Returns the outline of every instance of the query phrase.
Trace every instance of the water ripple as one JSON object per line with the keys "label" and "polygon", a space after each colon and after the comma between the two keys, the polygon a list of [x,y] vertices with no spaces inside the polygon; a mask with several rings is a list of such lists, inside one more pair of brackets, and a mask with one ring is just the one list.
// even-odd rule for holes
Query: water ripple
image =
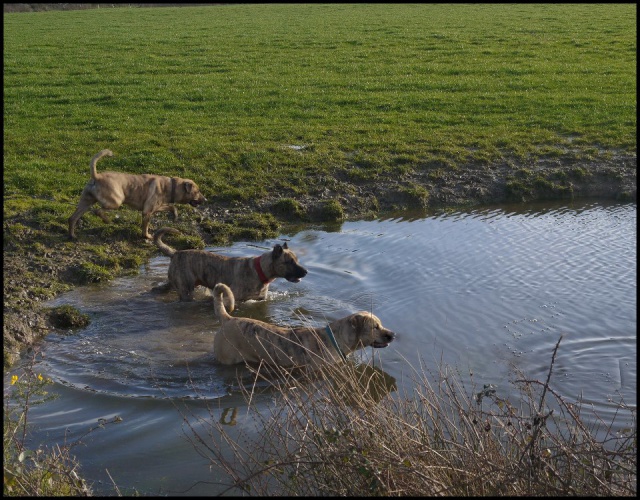
{"label": "water ripple", "polygon": [[[404,218],[344,223],[340,231],[326,232],[310,228],[286,239],[310,274],[297,285],[277,279],[271,286],[267,301],[241,303],[235,314],[293,326],[306,325],[317,326],[360,310],[371,310],[399,337],[382,355],[418,363],[420,356],[430,360],[440,350],[445,358],[462,362],[489,381],[503,378],[505,362],[515,362],[522,369],[541,377],[548,363],[550,351],[560,335],[566,336],[558,357],[557,372],[562,393],[571,396],[582,394],[595,402],[600,396],[603,410],[608,411],[607,396],[618,391],[635,404],[635,388],[636,266],[636,205],[589,203],[578,205],[553,205],[542,207],[493,207],[420,218]],[[91,316],[91,326],[70,336],[49,335],[45,343],[48,371],[59,383],[85,390],[134,397],[221,397],[228,393],[236,374],[215,363],[212,340],[219,326],[203,289],[194,303],[179,303],[175,291],[165,295],[148,293],[153,286],[165,280],[169,259],[163,256],[151,259],[139,276],[118,279],[109,285],[83,288],[57,298],[53,304],[72,303]],[[229,255],[257,255],[281,239],[259,243],[238,243],[230,247],[209,249]],[[392,376],[402,378],[401,363]]]}

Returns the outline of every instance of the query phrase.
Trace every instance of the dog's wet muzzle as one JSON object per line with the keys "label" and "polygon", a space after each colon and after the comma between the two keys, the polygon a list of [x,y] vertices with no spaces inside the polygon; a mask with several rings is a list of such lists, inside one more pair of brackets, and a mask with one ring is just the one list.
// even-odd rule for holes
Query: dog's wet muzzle
{"label": "dog's wet muzzle", "polygon": [[308,271],[304,268],[300,266],[298,266],[298,267],[295,271],[288,274],[285,277],[286,280],[293,283],[297,283],[301,281],[301,279],[305,277],[307,275]]}
{"label": "dog's wet muzzle", "polygon": [[388,333],[385,333],[380,341],[375,341],[372,343],[372,347],[377,348],[384,348],[388,346],[395,338],[395,333],[388,331]]}

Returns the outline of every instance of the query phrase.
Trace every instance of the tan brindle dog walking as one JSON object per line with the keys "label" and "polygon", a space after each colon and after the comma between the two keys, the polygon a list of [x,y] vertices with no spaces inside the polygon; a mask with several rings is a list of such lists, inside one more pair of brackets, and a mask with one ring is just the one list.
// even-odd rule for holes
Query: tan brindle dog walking
{"label": "tan brindle dog walking", "polygon": [[297,283],[307,274],[307,270],[299,264],[296,255],[287,245],[275,245],[273,249],[256,257],[230,257],[203,250],[191,249],[177,251],[162,241],[162,236],[167,233],[180,234],[178,230],[171,228],[161,228],[154,233],[154,241],[161,251],[171,258],[168,274],[169,285],[176,289],[181,301],[192,301],[195,286],[202,285],[212,290],[217,283],[228,283],[237,300],[243,301],[251,299],[259,300],[265,299],[270,283],[277,278],[283,278],[290,282]]}

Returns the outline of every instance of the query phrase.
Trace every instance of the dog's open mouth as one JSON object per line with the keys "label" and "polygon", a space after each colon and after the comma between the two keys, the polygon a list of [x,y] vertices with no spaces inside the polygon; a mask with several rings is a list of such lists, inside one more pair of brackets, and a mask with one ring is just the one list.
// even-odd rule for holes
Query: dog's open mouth
{"label": "dog's open mouth", "polygon": [[288,281],[294,283],[299,283],[304,276],[306,276],[307,272],[306,270],[301,271],[303,272],[298,272],[287,274],[283,277]]}
{"label": "dog's open mouth", "polygon": [[372,347],[377,348],[384,348],[388,346],[395,338],[395,334],[390,334],[388,335],[383,335],[381,340],[376,340],[372,343]]}
{"label": "dog's open mouth", "polygon": [[374,342],[372,345],[372,347],[377,348],[384,348],[388,346],[389,344],[389,342]]}
{"label": "dog's open mouth", "polygon": [[188,202],[191,206],[196,207],[202,204],[202,200],[192,200]]}

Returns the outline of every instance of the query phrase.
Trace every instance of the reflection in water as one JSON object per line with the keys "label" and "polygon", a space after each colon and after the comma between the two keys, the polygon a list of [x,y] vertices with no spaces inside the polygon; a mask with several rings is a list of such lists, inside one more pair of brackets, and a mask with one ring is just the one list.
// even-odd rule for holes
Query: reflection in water
{"label": "reflection in water", "polygon": [[237,424],[236,420],[238,409],[237,407],[230,408],[224,408],[219,422],[223,425],[235,426]]}
{"label": "reflection in water", "polygon": [[356,406],[358,401],[369,400],[377,403],[392,392],[397,390],[396,379],[379,368],[368,364],[356,364],[352,369],[353,377],[341,377],[331,380],[335,391],[350,405]]}
{"label": "reflection in water", "polygon": [[[262,367],[252,369],[253,382],[246,378],[240,381],[243,387],[235,392],[236,397],[232,400],[240,404],[236,406],[224,406],[219,421],[220,425],[235,426],[237,422],[238,408],[246,406],[247,401],[251,401],[256,392],[261,395],[271,393],[275,398],[279,394],[282,386],[293,381],[301,386],[303,391],[313,393],[313,383],[329,383],[337,395],[348,404],[356,406],[363,401],[378,403],[385,397],[397,390],[396,379],[378,367],[363,363],[357,363],[352,360],[347,360],[344,364],[340,363],[320,373],[298,369],[288,370],[266,370]],[[263,379],[260,384],[259,378]],[[223,399],[220,403],[225,404]]]}
{"label": "reflection in water", "polygon": [[[367,393],[375,402],[394,392],[411,394],[415,386],[408,375],[412,367],[454,365],[464,372],[473,372],[479,388],[494,385],[502,397],[508,397],[509,365],[513,364],[531,379],[545,380],[555,343],[563,335],[550,384],[564,397],[589,403],[606,422],[618,411],[617,401],[622,397],[631,407],[636,405],[636,253],[636,204],[584,202],[580,204],[497,207],[425,217],[400,216],[384,220],[345,223],[330,233],[309,226],[287,239],[309,274],[298,285],[279,280],[272,284],[266,301],[241,303],[235,314],[279,324],[320,326],[360,310],[370,310],[398,336],[388,348],[376,353],[384,363],[384,371],[362,362],[368,352],[357,352],[353,359],[361,372],[353,386],[344,388],[345,397]],[[209,469],[190,456],[194,451],[181,443],[182,419],[176,417],[175,402],[180,401],[197,413],[205,405],[217,408],[212,420],[235,432],[250,431],[243,391],[253,389],[252,409],[267,408],[278,396],[242,365],[226,367],[215,362],[212,339],[219,327],[210,302],[202,291],[195,302],[181,303],[174,291],[164,294],[149,293],[158,283],[166,281],[169,259],[161,255],[142,267],[140,276],[120,278],[107,285],[84,287],[58,297],[48,305],[72,304],[91,317],[91,325],[66,335],[49,334],[42,346],[46,358],[37,369],[54,380],[61,398],[29,411],[37,430],[33,440],[47,444],[63,441],[67,428],[80,435],[97,419],[120,415],[124,421],[78,451],[86,477],[111,483],[104,473],[106,467],[119,485],[148,483],[148,492],[157,492],[160,477],[170,477],[171,490],[185,489],[206,477]],[[238,243],[230,247],[209,249],[226,255],[249,256],[262,252],[254,244]],[[123,445],[133,453],[123,459]],[[283,239],[263,242],[269,248]],[[202,486],[202,495],[216,490]]]}

